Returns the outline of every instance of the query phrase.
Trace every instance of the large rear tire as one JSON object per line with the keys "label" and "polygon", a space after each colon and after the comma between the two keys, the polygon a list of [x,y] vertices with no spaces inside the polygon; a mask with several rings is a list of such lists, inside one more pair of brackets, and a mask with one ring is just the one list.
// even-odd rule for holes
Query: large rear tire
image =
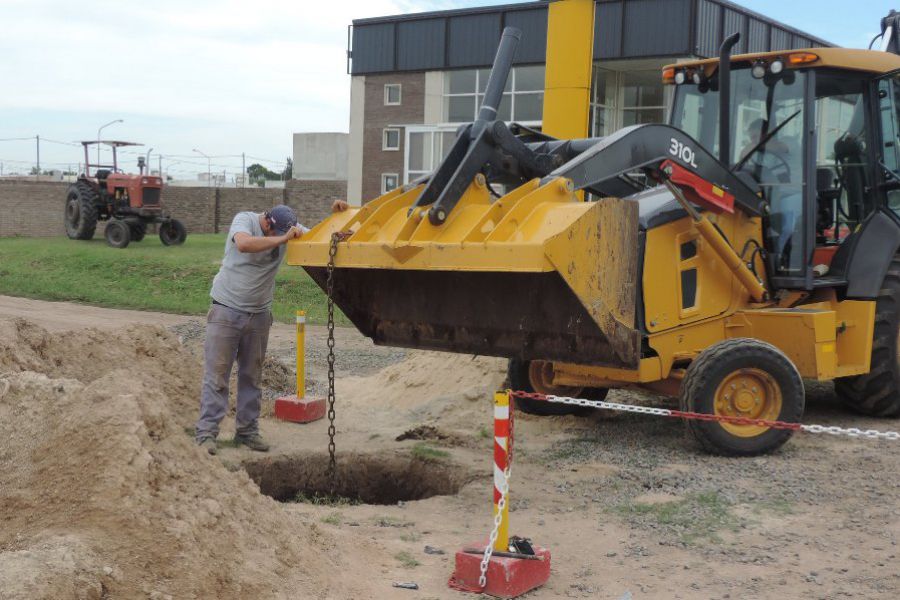
{"label": "large rear tire", "polygon": [[186,239],[187,234],[186,229],[182,223],[176,219],[173,219],[160,225],[159,230],[159,236],[162,243],[167,246],[178,245],[182,244]]}
{"label": "large rear tire", "polygon": [[[586,388],[563,386],[552,386],[547,383],[546,370],[551,364],[544,361],[524,361],[516,359],[510,359],[508,365],[508,378],[512,389],[516,391],[535,392],[551,395],[577,397],[588,397],[593,400],[600,400],[604,399],[608,390],[601,388]],[[583,407],[553,403],[545,401],[522,398],[515,398],[515,408],[529,414],[544,416],[554,416],[574,414],[584,414],[590,410]]]}
{"label": "large rear tire", "polygon": [[[770,344],[755,339],[737,338],[716,343],[705,350],[689,365],[681,387],[680,404],[683,411],[756,419],[799,422],[803,414],[805,402],[803,382],[795,366],[782,352]],[[752,456],[770,452],[782,446],[793,435],[793,430],[722,422],[687,419],[687,428],[703,449],[710,453],[731,456]]]}
{"label": "large rear tire", "polygon": [[64,211],[64,217],[66,233],[69,239],[89,240],[93,238],[96,228],[98,217],[97,201],[99,197],[96,191],[86,182],[78,181],[67,189]]}
{"label": "large rear tire", "polygon": [[127,247],[131,240],[131,231],[127,223],[118,219],[112,219],[107,222],[105,230],[105,237],[109,246],[121,249]]}
{"label": "large rear tire", "polygon": [[876,300],[876,310],[869,372],[861,375],[835,379],[835,389],[838,395],[849,408],[864,415],[879,417],[900,417],[900,346],[897,341],[900,334],[900,256],[895,256],[889,267]]}

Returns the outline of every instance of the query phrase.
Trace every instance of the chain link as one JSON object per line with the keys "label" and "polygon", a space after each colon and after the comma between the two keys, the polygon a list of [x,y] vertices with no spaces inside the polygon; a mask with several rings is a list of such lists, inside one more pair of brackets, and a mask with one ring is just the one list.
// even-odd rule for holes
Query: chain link
{"label": "chain link", "polygon": [[548,395],[530,392],[512,391],[510,395],[515,397],[563,404],[641,414],[708,421],[725,422],[740,425],[750,425],[815,433],[821,433],[859,438],[894,440],[900,440],[900,432],[871,430],[863,430],[856,428],[844,428],[836,426],[810,425],[788,422],[691,412],[653,407],[637,406],[604,401],[597,401],[571,397]]}
{"label": "chain link", "polygon": [[833,435],[845,435],[851,437],[862,437],[872,439],[900,440],[900,432],[890,431],[866,430],[861,430],[857,428],[843,428],[836,426],[808,425],[801,425],[800,430],[812,433],[823,433]]}
{"label": "chain link", "polygon": [[337,470],[336,466],[335,423],[335,358],[334,349],[335,345],[334,330],[334,301],[333,297],[335,260],[339,242],[349,237],[347,233],[341,232],[334,232],[331,237],[327,267],[326,289],[327,301],[327,368],[328,390],[327,396],[328,410],[327,415],[329,420],[328,435],[329,439],[328,448],[329,453],[328,474],[332,493],[335,493]]}
{"label": "chain link", "polygon": [[510,468],[508,467],[503,473],[504,480],[500,491],[501,495],[497,505],[498,509],[494,519],[494,525],[489,537],[488,543],[484,551],[483,557],[480,564],[480,570],[479,585],[483,590],[487,584],[486,574],[503,519],[503,512],[508,498],[509,488]]}

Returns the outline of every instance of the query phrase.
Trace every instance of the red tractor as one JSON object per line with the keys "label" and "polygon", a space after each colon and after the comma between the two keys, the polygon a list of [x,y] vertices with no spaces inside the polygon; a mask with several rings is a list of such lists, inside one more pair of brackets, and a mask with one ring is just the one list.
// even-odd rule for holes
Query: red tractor
{"label": "red tractor", "polygon": [[[85,155],[85,171],[67,191],[65,207],[65,223],[67,236],[71,239],[89,240],[93,238],[98,221],[107,221],[105,237],[109,245],[116,248],[124,248],[132,241],[140,241],[144,238],[148,224],[158,224],[160,241],[166,246],[182,244],[186,238],[186,230],[183,224],[165,212],[161,201],[162,177],[144,174],[144,156],[139,156],[140,175],[124,174],[118,169],[116,149],[120,147],[140,145],[128,141],[81,141]],[[113,165],[90,164],[89,147],[97,144],[105,144],[112,148]]]}

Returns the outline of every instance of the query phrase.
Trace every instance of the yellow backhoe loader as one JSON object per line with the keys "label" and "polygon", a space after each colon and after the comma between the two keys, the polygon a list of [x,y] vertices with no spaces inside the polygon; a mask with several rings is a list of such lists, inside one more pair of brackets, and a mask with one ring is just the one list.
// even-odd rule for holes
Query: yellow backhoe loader
{"label": "yellow backhoe loader", "polygon": [[[526,391],[600,397],[611,387],[638,387],[678,397],[684,410],[720,415],[797,422],[804,411],[804,379],[835,380],[838,394],[856,411],[875,416],[900,416],[900,256],[900,45],[900,15],[893,12],[883,21],[883,51],[819,48],[730,56],[738,33],[724,40],[718,59],[684,62],[663,69],[663,81],[675,87],[670,124],[633,125],[605,138],[587,138],[594,0],[562,0],[550,3],[543,131],[494,120],[520,32],[504,30],[478,118],[460,129],[449,153],[434,173],[355,208],[329,217],[288,248],[288,264],[302,266],[324,290],[333,249],[333,299],[359,330],[379,344],[508,357],[511,386]],[[751,456],[783,445],[792,431],[728,422],[690,421],[689,429],[706,451]],[[546,415],[569,407],[520,398],[519,409]]]}

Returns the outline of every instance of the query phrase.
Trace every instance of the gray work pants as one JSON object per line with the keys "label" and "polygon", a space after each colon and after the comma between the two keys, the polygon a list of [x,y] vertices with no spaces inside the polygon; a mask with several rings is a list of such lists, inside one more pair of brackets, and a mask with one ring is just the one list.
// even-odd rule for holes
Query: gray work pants
{"label": "gray work pants", "polygon": [[250,435],[258,432],[261,394],[260,386],[262,371],[272,319],[271,312],[248,313],[213,303],[208,314],[204,352],[204,376],[201,393],[200,417],[196,425],[196,437],[198,441],[219,435],[219,426],[227,411],[229,392],[229,378],[236,358],[238,366],[237,379],[236,430],[237,435]]}

